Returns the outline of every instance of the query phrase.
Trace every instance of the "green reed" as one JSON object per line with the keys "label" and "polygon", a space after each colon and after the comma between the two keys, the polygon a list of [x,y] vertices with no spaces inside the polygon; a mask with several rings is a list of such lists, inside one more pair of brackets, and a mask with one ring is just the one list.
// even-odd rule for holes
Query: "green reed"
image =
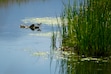
{"label": "green reed", "polygon": [[73,4],[70,4],[70,1],[68,4],[64,4],[64,10],[61,15],[62,26],[61,29],[63,31],[59,31],[61,32],[62,40],[62,44],[63,46],[67,46],[76,48],[79,55],[92,56],[99,56],[97,57],[104,56],[109,56],[111,51],[111,19],[111,1],[109,0],[85,0],[78,5],[77,2],[77,0],[75,0]]}

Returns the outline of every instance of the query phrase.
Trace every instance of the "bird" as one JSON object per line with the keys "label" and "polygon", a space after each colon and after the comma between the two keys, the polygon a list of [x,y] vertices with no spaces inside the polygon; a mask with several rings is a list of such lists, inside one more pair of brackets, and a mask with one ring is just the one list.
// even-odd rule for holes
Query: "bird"
{"label": "bird", "polygon": [[26,28],[26,29],[30,27],[25,25],[20,25],[20,28]]}
{"label": "bird", "polygon": [[39,28],[42,23],[38,23],[37,25],[33,24],[32,24],[29,26],[24,25],[20,25],[20,28],[24,28],[28,29],[29,27],[33,32],[36,28],[38,30],[36,31],[41,31],[41,29]]}
{"label": "bird", "polygon": [[[28,27],[32,30],[39,29],[39,26],[37,26],[34,24],[33,24]],[[39,23],[38,25],[40,25]]]}

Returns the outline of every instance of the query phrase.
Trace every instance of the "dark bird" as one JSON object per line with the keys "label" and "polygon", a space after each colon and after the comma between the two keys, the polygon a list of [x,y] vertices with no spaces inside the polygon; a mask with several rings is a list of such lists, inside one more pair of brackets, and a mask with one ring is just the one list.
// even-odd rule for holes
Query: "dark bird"
{"label": "dark bird", "polygon": [[20,28],[27,28],[25,29],[29,28],[34,31],[36,29],[38,30],[36,31],[41,31],[41,29],[39,28],[42,23],[38,23],[37,25],[33,24],[32,24],[29,26],[24,25],[20,25]]}

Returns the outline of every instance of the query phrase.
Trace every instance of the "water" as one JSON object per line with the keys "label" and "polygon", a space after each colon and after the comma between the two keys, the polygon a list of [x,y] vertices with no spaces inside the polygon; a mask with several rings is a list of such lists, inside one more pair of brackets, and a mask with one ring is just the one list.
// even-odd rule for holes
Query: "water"
{"label": "water", "polygon": [[[22,0],[19,2],[16,1],[12,2],[12,0],[5,0],[9,2],[0,2],[0,74],[45,74],[90,74],[110,74],[110,65],[111,65],[107,60],[103,60],[102,62],[97,61],[99,60],[93,61],[91,61],[91,62],[87,60],[81,59],[81,61],[78,61],[78,58],[73,56],[66,52],[55,51],[50,52],[51,41],[52,31],[52,23],[56,29],[57,22],[56,21],[56,17],[59,16],[62,10],[63,6],[62,7],[62,2],[59,0]],[[33,24],[32,23],[36,24],[38,23],[42,23],[41,27],[40,27],[42,31],[33,31],[29,29],[22,29],[20,28],[20,24],[27,25]],[[57,18],[60,19],[59,17]]]}
{"label": "water", "polygon": [[[40,20],[39,22],[35,21],[32,22],[28,21],[26,22],[22,21],[27,19],[31,20],[32,17],[34,19],[39,18],[52,17],[52,18],[59,14],[61,10],[61,1],[57,0],[58,1],[52,0],[43,0],[45,1],[39,0],[25,0],[27,1],[23,0],[19,3],[6,0],[8,1],[8,3],[2,2],[0,8],[0,46],[0,74],[39,74],[53,74],[54,66],[50,70],[50,62],[49,57],[43,58],[45,57],[40,57],[36,55],[32,55],[37,52],[43,53],[42,52],[46,53],[47,51],[48,53],[50,52],[51,36],[51,31],[52,29],[51,24],[45,23]],[[20,24],[29,25],[38,23],[40,22],[42,23],[41,27],[40,27],[42,31],[33,31],[29,29],[22,29],[20,28]],[[42,54],[41,56],[43,56]],[[55,63],[54,64],[55,66]]]}

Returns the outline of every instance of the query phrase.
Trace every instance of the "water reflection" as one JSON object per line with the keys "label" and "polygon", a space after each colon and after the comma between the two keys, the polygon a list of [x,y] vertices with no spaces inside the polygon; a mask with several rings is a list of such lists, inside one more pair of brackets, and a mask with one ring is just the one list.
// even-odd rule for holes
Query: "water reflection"
{"label": "water reflection", "polygon": [[82,58],[78,57],[75,53],[70,52],[66,52],[55,50],[57,51],[45,52],[35,52],[34,51],[33,56],[37,56],[43,58],[43,59],[47,59],[50,58],[50,62],[51,66],[50,67],[54,66],[53,65],[54,60],[56,62],[55,71],[51,73],[54,74],[52,73],[57,74],[110,74],[111,70],[110,72],[111,65],[110,60],[103,59],[97,58],[90,58],[92,57],[86,58]]}
{"label": "water reflection", "polygon": [[[80,62],[80,63],[76,64],[75,70],[74,70],[76,74],[110,74],[111,73],[110,68],[111,68],[111,63],[108,62],[100,62],[98,63],[98,62],[94,62],[94,61],[84,61],[84,62]],[[73,71],[73,70],[72,71]],[[74,72],[73,72],[74,73]]]}
{"label": "water reflection", "polygon": [[[27,24],[28,23],[40,23],[43,22],[41,23],[46,24],[52,26],[52,24],[58,26],[56,25],[61,24],[61,22],[60,17],[43,17],[41,18],[27,18],[22,20],[23,22]],[[57,22],[57,20],[58,20],[58,21]]]}
{"label": "water reflection", "polygon": [[[58,52],[61,54],[56,53],[56,57],[58,56],[60,58],[56,58],[56,63],[57,66],[55,68],[55,74],[110,74],[111,72],[110,70],[111,66],[110,60],[106,59],[94,58],[88,57],[90,58],[81,58],[79,57],[75,54],[71,52],[60,52],[62,53]],[[54,56],[53,59],[55,59]]]}
{"label": "water reflection", "polygon": [[47,1],[45,0],[0,0],[0,7],[8,7],[10,5],[15,4],[15,3],[19,5],[23,3],[27,3],[31,1],[31,2],[34,1],[32,2],[37,1]]}

